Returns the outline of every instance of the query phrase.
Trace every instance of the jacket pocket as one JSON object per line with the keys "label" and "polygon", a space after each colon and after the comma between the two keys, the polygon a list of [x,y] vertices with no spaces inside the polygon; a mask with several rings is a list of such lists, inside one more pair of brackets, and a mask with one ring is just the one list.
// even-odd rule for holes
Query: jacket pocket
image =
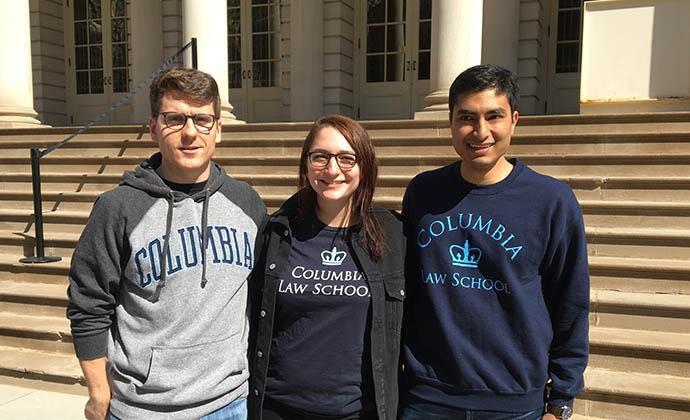
{"label": "jacket pocket", "polygon": [[403,272],[401,270],[400,272],[392,273],[383,277],[384,286],[386,298],[385,307],[386,305],[386,326],[387,330],[393,332],[396,336],[400,335],[403,311],[403,304],[405,297],[405,284]]}
{"label": "jacket pocket", "polygon": [[246,355],[246,346],[242,343],[241,334],[235,334],[217,341],[202,344],[178,347],[152,347],[151,360],[148,376],[138,393],[149,404],[177,406],[193,404],[219,397],[240,386],[246,381],[248,374]]}

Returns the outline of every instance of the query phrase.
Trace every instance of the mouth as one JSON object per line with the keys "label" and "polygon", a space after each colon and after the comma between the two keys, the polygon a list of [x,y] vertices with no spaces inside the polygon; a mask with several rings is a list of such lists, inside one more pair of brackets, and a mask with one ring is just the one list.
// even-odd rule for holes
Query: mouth
{"label": "mouth", "polygon": [[184,147],[181,147],[177,149],[186,154],[191,154],[195,153],[200,150],[201,150],[201,147],[193,146],[188,146]]}
{"label": "mouth", "polygon": [[334,180],[332,181],[319,179],[318,181],[319,185],[320,185],[327,188],[334,188],[339,186],[345,183],[345,181],[340,181]]}
{"label": "mouth", "polygon": [[472,143],[466,145],[471,149],[475,151],[482,151],[490,149],[494,144],[495,143],[479,144],[470,144]]}

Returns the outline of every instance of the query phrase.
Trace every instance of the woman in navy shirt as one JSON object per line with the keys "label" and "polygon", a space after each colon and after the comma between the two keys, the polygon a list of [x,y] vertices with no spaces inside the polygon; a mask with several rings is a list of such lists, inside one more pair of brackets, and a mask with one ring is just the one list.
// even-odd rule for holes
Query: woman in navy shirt
{"label": "woman in navy shirt", "polygon": [[250,282],[252,301],[252,333],[250,348],[251,373],[249,395],[250,418],[266,420],[327,419],[395,419],[398,399],[397,381],[401,318],[404,295],[404,258],[406,243],[398,213],[371,207],[378,171],[373,145],[365,129],[356,122],[344,116],[328,115],[315,122],[305,140],[299,164],[299,191],[282,205],[269,219],[264,231],[264,243],[255,274]]}

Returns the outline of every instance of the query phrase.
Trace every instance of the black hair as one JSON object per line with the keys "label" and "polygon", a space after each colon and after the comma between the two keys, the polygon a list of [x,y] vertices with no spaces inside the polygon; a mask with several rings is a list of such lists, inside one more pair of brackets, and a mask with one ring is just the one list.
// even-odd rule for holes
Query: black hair
{"label": "black hair", "polygon": [[457,103],[458,97],[462,94],[470,92],[478,92],[491,89],[495,89],[497,93],[506,94],[511,109],[511,113],[518,110],[519,85],[517,76],[514,72],[499,66],[491,64],[475,65],[467,69],[457,76],[451,85],[449,91],[449,109],[452,113],[454,107]]}

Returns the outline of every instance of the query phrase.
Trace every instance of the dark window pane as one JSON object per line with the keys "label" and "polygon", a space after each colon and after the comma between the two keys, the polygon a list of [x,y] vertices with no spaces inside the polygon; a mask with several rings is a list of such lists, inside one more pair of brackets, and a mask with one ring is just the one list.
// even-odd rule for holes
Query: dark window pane
{"label": "dark window pane", "polygon": [[123,17],[118,19],[112,19],[112,42],[126,42],[126,21]]}
{"label": "dark window pane", "polygon": [[386,81],[401,81],[405,80],[404,77],[403,58],[403,54],[392,54],[386,56]]}
{"label": "dark window pane", "polygon": [[561,8],[580,7],[582,2],[582,0],[559,0],[559,8]]}
{"label": "dark window pane", "polygon": [[253,62],[253,71],[252,75],[253,81],[253,87],[269,87],[269,62]]}
{"label": "dark window pane", "polygon": [[228,25],[228,35],[235,34],[239,34],[241,29],[240,18],[240,8],[233,8],[228,10],[228,15],[227,19]]}
{"label": "dark window pane", "polygon": [[579,40],[580,34],[580,10],[572,10],[570,11],[561,11],[558,15],[558,32],[557,39],[558,41],[571,40]]}
{"label": "dark window pane", "polygon": [[274,87],[275,86],[280,86],[280,77],[281,75],[279,70],[280,66],[280,65],[279,61],[271,61],[270,64],[270,76],[269,83],[270,81],[270,86]]}
{"label": "dark window pane", "polygon": [[404,24],[400,24],[396,25],[391,25],[387,26],[387,30],[386,49],[387,52],[397,52],[401,51],[404,47]]}
{"label": "dark window pane", "polygon": [[228,61],[237,61],[241,60],[241,40],[240,36],[232,36],[228,38]]}
{"label": "dark window pane", "polygon": [[227,0],[227,3],[228,7],[235,7],[239,8],[240,6],[240,0]]}
{"label": "dark window pane", "polygon": [[367,34],[367,53],[383,52],[385,45],[384,30],[385,26],[369,26]]}
{"label": "dark window pane", "polygon": [[556,73],[579,72],[579,66],[578,60],[579,52],[579,43],[573,42],[575,43],[560,43],[557,45],[556,62]]}
{"label": "dark window pane", "polygon": [[88,47],[76,47],[75,50],[75,66],[77,70],[88,69]]}
{"label": "dark window pane", "polygon": [[82,20],[86,19],[86,0],[74,0],[74,20]]}
{"label": "dark window pane", "polygon": [[383,23],[385,15],[385,0],[367,0],[367,23]]}
{"label": "dark window pane", "polygon": [[272,5],[270,6],[269,7],[269,11],[268,30],[271,31],[278,31],[279,29],[279,21],[278,14],[279,9],[276,5]]}
{"label": "dark window pane", "polygon": [[103,68],[102,47],[98,46],[89,47],[89,67],[92,69]]}
{"label": "dark window pane", "polygon": [[270,0],[252,0],[252,4],[256,5],[261,4],[266,4],[270,3]]}
{"label": "dark window pane", "polygon": [[420,7],[419,11],[420,19],[431,19],[432,11],[432,0],[420,0]]}
{"label": "dark window pane", "polygon": [[78,22],[74,24],[74,31],[75,45],[84,45],[88,43],[87,36],[87,22]]}
{"label": "dark window pane", "polygon": [[273,60],[278,59],[280,58],[279,49],[279,39],[276,33],[275,33],[270,36],[269,40],[270,52],[270,59]]}
{"label": "dark window pane", "polygon": [[127,69],[114,69],[113,72],[113,92],[123,93],[128,91],[128,82]]}
{"label": "dark window pane", "polygon": [[77,94],[86,94],[90,93],[89,88],[89,83],[88,70],[83,72],[76,72],[76,88]]}
{"label": "dark window pane", "polygon": [[367,76],[367,82],[384,82],[384,55],[374,55],[372,56],[367,56],[366,72]]}
{"label": "dark window pane", "polygon": [[406,0],[387,0],[387,22],[403,22],[405,19],[405,8]]}
{"label": "dark window pane", "polygon": [[103,71],[90,71],[90,79],[91,93],[104,93],[103,78]]}
{"label": "dark window pane", "polygon": [[100,44],[102,41],[102,28],[100,20],[90,20],[88,25],[89,29],[89,44]]}
{"label": "dark window pane", "polygon": [[268,7],[261,6],[259,7],[252,7],[252,32],[264,32],[268,31]]}
{"label": "dark window pane", "polygon": [[420,52],[418,55],[418,77],[417,75],[418,80],[430,80],[430,52]]}
{"label": "dark window pane", "polygon": [[100,0],[88,0],[88,18],[91,19],[100,19],[101,17],[101,5]]}
{"label": "dark window pane", "polygon": [[431,49],[431,24],[430,20],[425,22],[420,22],[419,27],[419,49]]}
{"label": "dark window pane", "polygon": [[268,43],[269,37],[268,33],[263,35],[253,35],[252,40],[252,56],[254,60],[261,59],[269,59],[269,52]]}
{"label": "dark window pane", "polygon": [[241,63],[230,63],[228,67],[229,81],[229,88],[242,88],[241,69]]}
{"label": "dark window pane", "polygon": [[111,0],[111,17],[122,17],[126,16],[125,9],[125,0]]}
{"label": "dark window pane", "polygon": [[127,67],[127,48],[126,44],[112,44],[112,63],[113,67]]}

